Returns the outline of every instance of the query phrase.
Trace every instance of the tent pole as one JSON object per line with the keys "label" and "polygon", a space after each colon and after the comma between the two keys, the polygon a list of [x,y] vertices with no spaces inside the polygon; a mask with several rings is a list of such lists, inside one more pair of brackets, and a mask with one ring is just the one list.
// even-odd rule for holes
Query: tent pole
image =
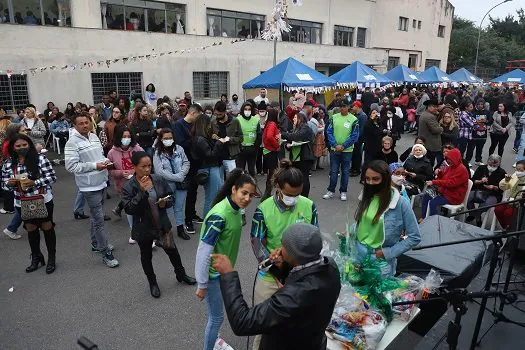
{"label": "tent pole", "polygon": [[274,38],[273,49],[273,67],[277,66],[276,65],[277,46],[277,38]]}

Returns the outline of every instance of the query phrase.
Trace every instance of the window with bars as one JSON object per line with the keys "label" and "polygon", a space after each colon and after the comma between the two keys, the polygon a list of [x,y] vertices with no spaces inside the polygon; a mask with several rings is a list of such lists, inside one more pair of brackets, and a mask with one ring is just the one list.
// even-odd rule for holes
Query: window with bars
{"label": "window with bars", "polygon": [[356,43],[357,47],[365,48],[366,38],[366,28],[358,28],[357,34],[357,38]]}
{"label": "window with bars", "polygon": [[354,28],[352,27],[348,27],[336,25],[334,27],[334,45],[339,46],[347,46],[351,47],[354,46],[353,42],[354,32]]}
{"label": "window with bars", "polygon": [[0,23],[22,24],[31,25],[66,26],[71,26],[70,0],[0,0]]}
{"label": "window with bars", "polygon": [[142,72],[125,72],[123,73],[92,73],[91,75],[93,96],[93,100],[95,104],[101,102],[102,96],[112,90],[116,91],[118,96],[124,96],[129,97],[132,92],[135,95],[142,95]]}
{"label": "window with bars", "polygon": [[409,19],[405,17],[400,16],[399,19],[399,21],[398,30],[403,31],[408,31],[408,27]]}
{"label": "window with bars", "polygon": [[299,20],[289,19],[289,23],[292,28],[289,33],[283,32],[282,35],[282,40],[285,41],[304,43],[321,44],[322,36],[322,23],[311,22]]}
{"label": "window with bars", "polygon": [[193,72],[193,91],[195,99],[219,99],[222,93],[229,95],[228,89],[229,85],[229,72]]}
{"label": "window with bars", "polygon": [[441,60],[431,59],[426,59],[425,62],[425,70],[431,67],[435,66],[439,68],[440,68]]}
{"label": "window with bars", "polygon": [[14,74],[9,77],[6,75],[0,75],[0,106],[4,108],[7,112],[8,110],[15,111],[16,109],[25,108],[29,103],[29,98],[27,84],[27,75],[22,75]]}
{"label": "window with bars", "polygon": [[256,14],[208,8],[207,10],[207,32],[208,36],[236,37],[243,38],[260,38],[261,31],[264,29],[265,21],[265,16]]}
{"label": "window with bars", "polygon": [[445,26],[439,25],[438,28],[438,37],[444,38],[445,36]]}
{"label": "window with bars", "polygon": [[394,68],[399,65],[400,57],[390,56],[389,55],[388,60],[387,70],[390,70]]}

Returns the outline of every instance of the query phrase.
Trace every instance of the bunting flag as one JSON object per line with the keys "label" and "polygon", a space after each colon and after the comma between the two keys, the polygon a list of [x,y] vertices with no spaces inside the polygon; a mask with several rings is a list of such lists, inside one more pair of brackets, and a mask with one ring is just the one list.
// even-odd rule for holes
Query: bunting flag
{"label": "bunting flag", "polygon": [[12,74],[18,74],[25,75],[28,70],[33,75],[46,71],[48,68],[51,72],[57,70],[64,71],[73,71],[77,69],[83,70],[86,69],[90,69],[96,66],[100,68],[105,64],[109,69],[112,64],[121,62],[122,64],[133,63],[138,61],[141,62],[145,60],[149,61],[164,56],[172,56],[178,53],[181,54],[195,52],[199,50],[205,50],[215,46],[221,46],[227,44],[233,45],[234,44],[247,41],[253,41],[254,39],[237,38],[229,41],[218,41],[208,45],[193,48],[155,53],[150,53],[142,55],[133,55],[126,57],[110,58],[101,60],[89,61],[79,63],[57,64],[57,63],[47,66],[27,68],[28,69],[21,69],[15,72],[10,68],[4,69],[0,69],[0,74],[6,73],[9,79]]}

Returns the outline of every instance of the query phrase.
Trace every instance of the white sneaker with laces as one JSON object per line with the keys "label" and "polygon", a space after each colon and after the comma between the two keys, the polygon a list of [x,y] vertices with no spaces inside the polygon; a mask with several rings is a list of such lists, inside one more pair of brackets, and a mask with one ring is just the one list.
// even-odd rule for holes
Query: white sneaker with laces
{"label": "white sneaker with laces", "polygon": [[3,230],[3,233],[9,237],[9,238],[13,240],[17,240],[21,238],[22,236],[19,234],[11,231],[6,228],[6,229]]}
{"label": "white sneaker with laces", "polygon": [[342,192],[340,197],[341,201],[347,201],[347,194],[346,192]]}
{"label": "white sneaker with laces", "polygon": [[334,197],[334,193],[330,191],[328,191],[323,197],[323,199],[328,200],[326,199],[330,199]]}
{"label": "white sneaker with laces", "polygon": [[128,241],[129,244],[136,244],[137,242],[130,237]]}

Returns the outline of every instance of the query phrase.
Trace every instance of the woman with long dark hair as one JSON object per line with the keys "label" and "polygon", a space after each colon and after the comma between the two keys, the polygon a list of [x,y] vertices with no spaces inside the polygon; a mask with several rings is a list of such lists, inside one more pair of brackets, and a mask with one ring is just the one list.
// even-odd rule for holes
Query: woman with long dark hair
{"label": "woman with long dark hair", "polygon": [[203,214],[205,217],[212,206],[212,202],[219,191],[223,183],[223,171],[221,170],[222,158],[222,151],[223,143],[217,140],[213,140],[211,134],[210,119],[204,114],[200,114],[194,122],[192,129],[192,134],[193,138],[192,145],[192,158],[199,164],[198,169],[197,176],[204,183],[205,195]]}
{"label": "woman with long dark hair", "polygon": [[210,253],[227,255],[234,266],[237,258],[242,230],[242,216],[240,211],[248,206],[256,195],[256,180],[242,169],[236,168],[229,173],[224,184],[214,200],[214,206],[207,214],[201,227],[200,240],[196,256],[195,273],[198,285],[196,295],[199,300],[207,299],[208,319],[204,337],[204,350],[213,350],[224,317],[223,302],[219,281],[219,274],[210,264]]}
{"label": "woman with long dark hair", "polygon": [[[359,198],[360,202],[355,213],[356,226],[355,231],[360,258],[364,258],[368,255],[385,263],[383,274],[394,275],[396,270],[397,257],[419,244],[421,238],[418,224],[409,201],[402,197],[398,191],[391,187],[391,176],[388,165],[385,161],[375,160],[368,163],[364,169],[365,181],[363,190]],[[404,233],[408,237],[402,241],[399,237]]]}
{"label": "woman with long dark hair", "polygon": [[133,216],[132,238],[137,241],[140,249],[142,267],[149,283],[151,295],[155,298],[160,298],[160,290],[158,286],[152,263],[152,247],[154,240],[159,241],[174,268],[177,280],[181,283],[192,285],[196,283],[195,279],[187,275],[183,265],[171,231],[172,226],[166,210],[173,205],[171,189],[166,181],[161,177],[155,174],[151,174],[152,166],[151,158],[144,150],[132,154],[132,161],[134,168],[134,176],[123,186],[123,193],[124,209],[126,213]]}
{"label": "woman with long dark hair", "polygon": [[64,109],[64,113],[68,119],[68,120],[72,121],[73,116],[75,115],[75,111],[74,106],[72,102],[69,102],[67,105],[65,111]]}
{"label": "woman with long dark hair", "polygon": [[280,149],[281,133],[278,124],[278,111],[272,108],[268,112],[265,128],[263,134],[263,157],[264,167],[267,171],[266,187],[262,199],[263,200],[271,196],[272,188],[272,181],[273,175],[278,166],[279,161],[278,157]]}
{"label": "woman with long dark hair", "polygon": [[48,260],[46,270],[47,274],[54,273],[56,264],[56,238],[53,220],[53,197],[50,185],[56,181],[55,172],[51,164],[44,154],[37,153],[35,146],[29,137],[18,133],[9,142],[8,150],[10,157],[4,164],[2,168],[2,185],[5,190],[14,192],[15,198],[15,210],[23,217],[28,213],[22,212],[21,203],[22,197],[28,197],[42,195],[47,213],[46,217],[23,220],[24,226],[28,233],[28,238],[31,250],[31,264],[26,268],[26,272],[32,272],[45,265],[44,257],[40,249],[40,238],[39,229],[43,231],[48,254]]}
{"label": "woman with long dark hair", "polygon": [[154,152],[153,145],[154,140],[156,135],[156,130],[153,123],[153,112],[148,105],[141,105],[135,108],[135,115],[137,116],[131,125],[134,134],[136,138],[138,144],[152,157]]}
{"label": "woman with long dark hair", "polygon": [[[131,129],[124,125],[120,125],[115,128],[115,132],[112,149],[108,153],[108,158],[113,165],[113,167],[110,171],[111,176],[115,181],[115,187],[116,191],[120,196],[122,193],[122,187],[126,181],[132,177],[134,173],[134,168],[132,162],[132,154],[135,152],[144,151],[143,148],[138,145]],[[124,204],[122,199],[112,211],[116,216],[121,217],[122,210],[124,209]],[[131,232],[132,226],[132,218],[129,214],[127,218]],[[131,244],[137,243],[130,237],[128,242]]]}
{"label": "woman with long dark hair", "polygon": [[[187,193],[187,182],[185,181],[190,168],[190,163],[181,145],[176,145],[173,130],[166,128],[161,130],[158,136],[156,144],[156,150],[153,159],[153,163],[156,174],[162,177],[169,185],[174,196],[173,201],[174,202],[173,209],[177,230],[177,235],[184,240],[188,240],[191,238],[186,234],[184,225],[185,219],[183,210]],[[193,229],[187,233],[196,233]]]}

